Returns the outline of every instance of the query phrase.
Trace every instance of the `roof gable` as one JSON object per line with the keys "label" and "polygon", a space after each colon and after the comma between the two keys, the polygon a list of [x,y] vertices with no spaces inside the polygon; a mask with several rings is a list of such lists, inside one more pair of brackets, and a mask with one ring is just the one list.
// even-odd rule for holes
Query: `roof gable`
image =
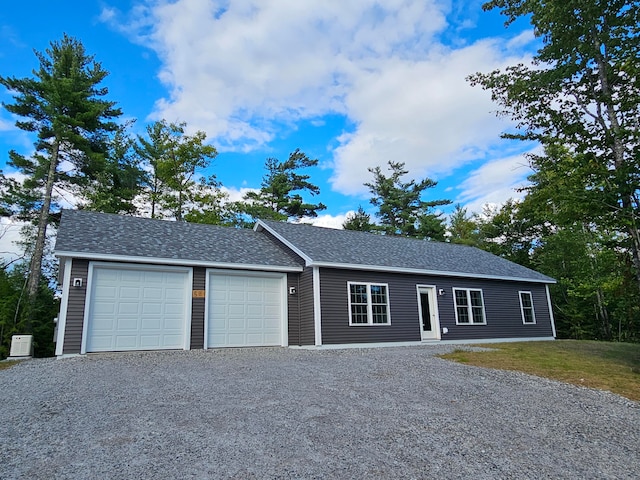
{"label": "roof gable", "polygon": [[64,210],[62,216],[55,247],[55,255],[62,256],[103,259],[182,264],[199,264],[207,266],[239,266],[244,268],[294,270],[301,270],[300,260],[291,256],[264,235],[251,230],[126,216],[79,210]]}
{"label": "roof gable", "polygon": [[388,236],[356,231],[334,229],[298,224],[260,220],[256,226],[257,231],[264,228],[303,257],[308,265],[328,266],[397,272],[436,274],[451,276],[504,279],[550,283],[556,283],[552,278],[477,248],[462,245],[392,236]]}

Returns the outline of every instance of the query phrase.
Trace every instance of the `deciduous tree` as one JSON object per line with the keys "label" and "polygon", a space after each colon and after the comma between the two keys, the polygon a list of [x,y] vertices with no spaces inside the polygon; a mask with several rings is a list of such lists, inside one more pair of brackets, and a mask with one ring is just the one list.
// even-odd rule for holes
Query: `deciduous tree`
{"label": "deciduous tree", "polygon": [[[572,161],[565,169],[580,177],[591,205],[599,206],[590,212],[585,208],[582,213],[593,223],[617,230],[619,247],[630,250],[638,287],[640,288],[640,216],[638,190],[640,183],[640,126],[639,122],[640,78],[640,9],[638,1],[620,0],[601,1],[597,0],[570,1],[560,0],[493,0],[483,6],[484,10],[497,9],[507,17],[507,26],[520,17],[529,18],[542,45],[534,57],[532,67],[520,64],[486,74],[478,73],[470,77],[471,83],[491,91],[492,97],[502,108],[501,114],[516,120],[519,131],[504,137],[538,141],[547,146],[565,148],[570,155],[533,158],[534,168],[542,172],[556,162]],[[592,194],[599,195],[600,201],[594,203]]]}
{"label": "deciduous tree", "polygon": [[217,155],[215,147],[205,144],[206,136],[205,132],[199,131],[192,135],[185,134],[186,123],[168,123],[163,120],[153,123],[147,127],[147,138],[139,136],[135,151],[146,163],[148,173],[146,179],[147,198],[151,206],[151,218],[166,216],[160,210],[178,221],[182,221],[188,210],[188,206],[194,199],[198,186],[196,174],[206,169]]}

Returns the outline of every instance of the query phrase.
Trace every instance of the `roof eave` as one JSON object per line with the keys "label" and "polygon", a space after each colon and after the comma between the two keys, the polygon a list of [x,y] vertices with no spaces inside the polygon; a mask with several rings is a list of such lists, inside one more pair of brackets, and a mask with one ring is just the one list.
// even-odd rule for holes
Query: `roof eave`
{"label": "roof eave", "polygon": [[558,283],[553,279],[538,279],[522,277],[506,276],[458,272],[441,271],[402,267],[396,267],[372,265],[347,264],[343,263],[325,262],[319,262],[309,261],[306,266],[314,267],[318,267],[375,271],[391,273],[401,273],[425,275],[464,278],[470,278],[524,282],[532,283],[553,284]]}
{"label": "roof eave", "polygon": [[218,268],[248,270],[283,272],[301,272],[304,268],[300,266],[272,265],[219,262],[211,262],[200,260],[192,260],[168,258],[156,257],[147,257],[123,255],[100,254],[89,252],[81,252],[58,250],[60,251],[54,251],[54,255],[59,258],[75,258],[100,261],[129,262],[148,264],[177,265],[182,266],[196,266],[210,268]]}

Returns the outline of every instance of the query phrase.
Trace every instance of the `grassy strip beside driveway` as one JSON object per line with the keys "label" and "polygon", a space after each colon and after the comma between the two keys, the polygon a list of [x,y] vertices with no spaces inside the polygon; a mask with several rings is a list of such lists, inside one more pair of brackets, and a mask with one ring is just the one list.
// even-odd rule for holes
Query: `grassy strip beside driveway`
{"label": "grassy strip beside driveway", "polygon": [[515,370],[578,385],[610,391],[636,401],[640,401],[640,344],[618,343],[591,341],[558,340],[547,342],[522,342],[481,345],[493,350],[478,352],[456,350],[440,357],[461,363],[478,366],[506,370]]}

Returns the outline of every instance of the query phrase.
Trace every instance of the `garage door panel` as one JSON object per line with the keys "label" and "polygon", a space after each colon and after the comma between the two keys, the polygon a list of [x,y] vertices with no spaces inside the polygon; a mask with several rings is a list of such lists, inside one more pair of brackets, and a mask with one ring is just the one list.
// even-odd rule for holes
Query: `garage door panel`
{"label": "garage door panel", "polygon": [[164,297],[167,301],[171,302],[172,301],[178,301],[182,302],[184,298],[184,290],[182,289],[171,288],[168,288],[164,289]]}
{"label": "garage door panel", "polygon": [[152,303],[146,302],[142,304],[141,309],[141,313],[144,315],[161,315],[163,309],[161,304],[159,303]]}
{"label": "garage door panel", "polygon": [[263,304],[250,304],[246,306],[246,312],[247,316],[253,316],[262,317],[264,313],[265,307]]}
{"label": "garage door panel", "polygon": [[161,343],[161,339],[160,335],[142,335],[140,338],[140,344],[142,348],[151,349],[159,349]]}
{"label": "garage door panel", "polygon": [[169,333],[173,333],[180,332],[183,327],[183,319],[180,317],[171,318],[173,317],[165,317],[164,322],[158,321],[158,325],[162,327],[164,332]]}
{"label": "garage door panel", "polygon": [[94,347],[94,351],[107,351],[114,350],[114,344],[112,335],[104,336],[97,335],[93,337],[92,342]]}
{"label": "garage door panel", "polygon": [[118,288],[114,286],[99,286],[101,287],[97,287],[96,293],[102,298],[109,299],[113,299],[117,298]]}
{"label": "garage door panel", "polygon": [[184,304],[172,303],[166,303],[164,306],[164,314],[170,316],[181,316],[184,312]]}
{"label": "garage door panel", "polygon": [[111,302],[95,302],[93,306],[94,314],[101,314],[110,315],[114,314],[116,306]]}
{"label": "garage door panel", "polygon": [[151,317],[152,318],[141,318],[141,328],[143,331],[154,330],[160,331],[163,327],[163,323],[161,319],[156,317],[155,318]]}
{"label": "garage door panel", "polygon": [[136,284],[140,283],[142,279],[142,273],[137,270],[120,270],[120,281],[124,283],[128,283],[128,282]]}
{"label": "garage door panel", "polygon": [[243,291],[229,291],[226,296],[226,301],[233,302],[244,302],[245,300],[245,292]]}
{"label": "garage door panel", "polygon": [[162,288],[152,287],[145,287],[144,290],[143,298],[146,300],[154,300],[158,301],[162,299],[163,297],[163,290]]}
{"label": "garage door panel", "polygon": [[115,348],[109,348],[116,350],[128,350],[136,348],[137,344],[138,336],[134,335],[119,335],[115,337]]}
{"label": "garage door panel", "polygon": [[208,315],[208,324],[207,345],[211,347],[230,346],[246,346],[281,345],[283,286],[282,278],[253,275],[240,275],[211,272],[209,278]]}
{"label": "garage door panel", "polygon": [[118,317],[116,320],[116,331],[134,331],[138,330],[139,326],[139,322],[137,317]]}
{"label": "garage door panel", "polygon": [[139,350],[183,348],[186,322],[189,309],[189,274],[185,271],[149,270],[97,266],[93,268],[90,312],[87,335],[87,351]]}
{"label": "garage door panel", "polygon": [[245,305],[243,304],[234,303],[226,305],[226,308],[227,316],[231,317],[236,316],[244,317],[245,313]]}
{"label": "garage door panel", "polygon": [[163,335],[162,342],[163,345],[171,345],[173,349],[177,349],[182,348],[182,345],[183,339],[182,335]]}
{"label": "garage door panel", "polygon": [[263,302],[264,293],[262,292],[250,291],[248,292],[247,293],[247,301],[250,302]]}
{"label": "garage door panel", "polygon": [[122,302],[117,305],[118,308],[116,312],[120,315],[136,315],[139,313],[140,307],[139,303],[126,302]]}

